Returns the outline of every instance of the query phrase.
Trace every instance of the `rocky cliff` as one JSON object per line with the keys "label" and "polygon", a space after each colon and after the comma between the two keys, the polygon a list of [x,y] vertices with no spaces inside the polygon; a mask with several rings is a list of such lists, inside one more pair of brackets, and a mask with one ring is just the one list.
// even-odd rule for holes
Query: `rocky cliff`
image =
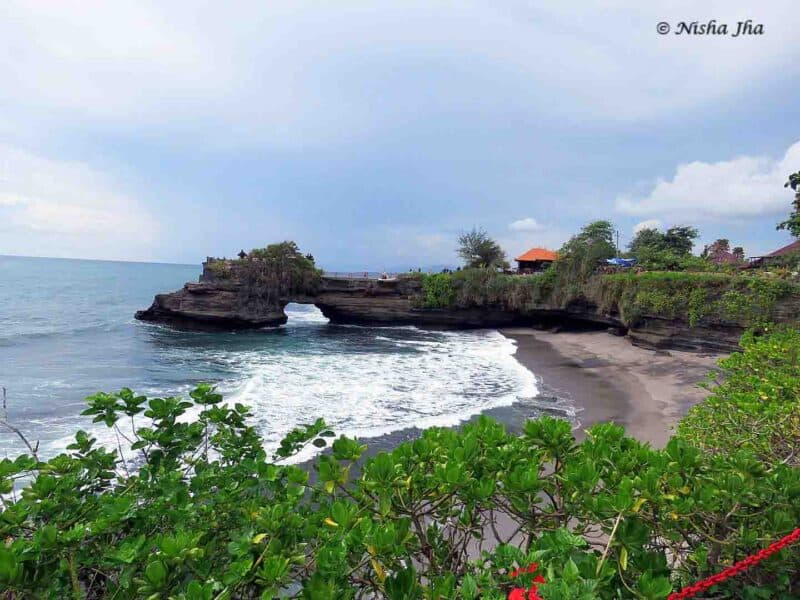
{"label": "rocky cliff", "polygon": [[[506,305],[495,303],[466,307],[427,308],[423,306],[425,292],[422,279],[413,275],[385,280],[363,278],[351,279],[321,276],[314,292],[274,294],[255,293],[229,272],[206,264],[199,283],[187,283],[180,291],[156,296],[151,307],[136,314],[138,319],[194,328],[256,328],[282,325],[288,320],[283,308],[290,302],[315,304],[332,323],[387,325],[409,324],[433,328],[472,328],[526,325],[545,327],[583,326],[606,327],[620,334],[627,334],[634,344],[655,348],[675,348],[698,351],[732,351],[738,347],[738,340],[747,325],[741,320],[717,318],[712,315],[693,323],[687,317],[671,316],[645,311],[632,319],[623,317],[620,301],[603,307],[604,301],[585,297],[562,305],[546,301],[528,302],[521,308],[510,308]],[[795,320],[800,310],[800,298],[793,297],[776,303],[772,311],[775,321]]]}
{"label": "rocky cliff", "polygon": [[186,283],[182,289],[172,293],[158,294],[149,308],[135,313],[138,320],[158,322],[185,328],[257,328],[282,325],[288,320],[283,308],[290,303],[315,304],[331,322],[338,323],[384,325],[415,325],[440,328],[473,328],[502,326],[515,322],[519,316],[505,311],[486,309],[426,309],[416,306],[422,287],[419,279],[411,277],[383,280],[378,279],[322,277],[315,294],[287,294],[270,301],[249,293],[241,282],[233,278],[219,278],[206,265],[198,283]]}

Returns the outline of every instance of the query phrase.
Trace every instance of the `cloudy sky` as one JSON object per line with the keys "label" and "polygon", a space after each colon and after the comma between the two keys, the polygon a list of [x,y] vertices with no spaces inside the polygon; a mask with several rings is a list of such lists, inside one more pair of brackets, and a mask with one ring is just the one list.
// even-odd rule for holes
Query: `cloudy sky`
{"label": "cloudy sky", "polygon": [[[3,1],[0,21],[0,254],[76,257],[197,263],[207,255],[226,255],[274,241],[292,238],[331,270],[455,263],[454,238],[463,230],[479,225],[498,238],[511,256],[533,245],[556,247],[583,223],[601,217],[615,222],[624,243],[640,223],[697,225],[704,243],[723,236],[755,255],[790,241],[774,224],[786,216],[792,196],[782,185],[790,171],[800,170],[800,50],[793,1],[656,2],[605,0],[581,3],[580,11],[565,2],[285,2]],[[656,24],[711,19],[735,29],[737,21],[751,19],[765,30],[757,37],[658,35]]]}

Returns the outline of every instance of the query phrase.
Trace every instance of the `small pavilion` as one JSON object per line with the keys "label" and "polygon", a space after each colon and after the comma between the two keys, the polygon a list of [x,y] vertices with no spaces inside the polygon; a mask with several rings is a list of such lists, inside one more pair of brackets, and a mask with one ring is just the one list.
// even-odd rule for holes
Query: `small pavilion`
{"label": "small pavilion", "polygon": [[518,272],[523,273],[530,273],[541,272],[557,259],[557,253],[540,247],[535,247],[524,253],[515,259],[518,265]]}

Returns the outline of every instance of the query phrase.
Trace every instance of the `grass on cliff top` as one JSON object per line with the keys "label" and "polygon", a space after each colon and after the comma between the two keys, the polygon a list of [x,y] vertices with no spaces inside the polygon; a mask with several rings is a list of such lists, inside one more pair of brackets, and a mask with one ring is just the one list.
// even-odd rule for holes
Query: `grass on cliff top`
{"label": "grass on cliff top", "polygon": [[693,326],[706,322],[724,322],[749,327],[773,320],[775,307],[779,300],[792,296],[800,297],[800,284],[783,279],[754,274],[693,272],[654,272],[593,275],[584,281],[571,279],[554,267],[541,274],[526,276],[504,274],[485,269],[466,269],[459,272],[422,276],[422,295],[416,300],[419,306],[427,308],[460,308],[487,307],[520,312],[545,307],[564,308],[575,302],[594,304],[604,313],[618,316],[627,325],[635,325],[646,315],[682,320]]}

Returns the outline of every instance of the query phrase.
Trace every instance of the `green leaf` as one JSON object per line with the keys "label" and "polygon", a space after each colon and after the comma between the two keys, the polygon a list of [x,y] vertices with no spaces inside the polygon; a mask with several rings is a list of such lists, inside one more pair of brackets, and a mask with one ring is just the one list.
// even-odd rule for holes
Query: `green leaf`
{"label": "green leaf", "polygon": [[148,564],[145,570],[145,576],[150,583],[157,587],[161,587],[165,582],[167,575],[167,571],[165,565],[159,560],[157,560]]}
{"label": "green leaf", "polygon": [[460,593],[462,600],[474,600],[478,594],[478,588],[476,580],[471,574],[467,574],[462,579],[460,589]]}

